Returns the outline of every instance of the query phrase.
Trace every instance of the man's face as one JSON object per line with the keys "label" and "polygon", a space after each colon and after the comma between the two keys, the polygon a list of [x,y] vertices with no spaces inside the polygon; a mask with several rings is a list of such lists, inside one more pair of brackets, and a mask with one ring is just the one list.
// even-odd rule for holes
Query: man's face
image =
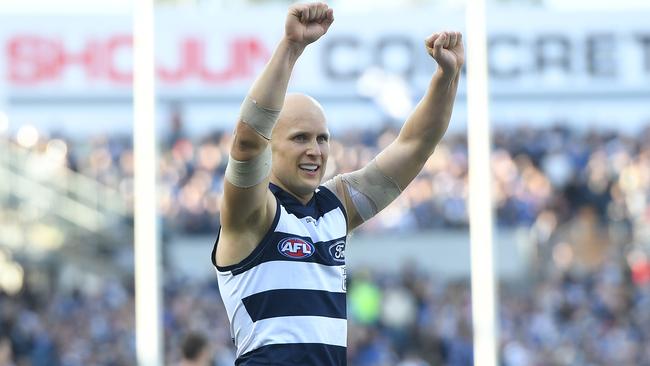
{"label": "man's face", "polygon": [[307,200],[311,198],[314,191],[320,184],[324,174],[329,152],[329,135],[322,110],[313,106],[300,106],[287,113],[283,112],[279,121],[274,130],[271,142],[273,155],[272,168],[272,181],[299,198]]}

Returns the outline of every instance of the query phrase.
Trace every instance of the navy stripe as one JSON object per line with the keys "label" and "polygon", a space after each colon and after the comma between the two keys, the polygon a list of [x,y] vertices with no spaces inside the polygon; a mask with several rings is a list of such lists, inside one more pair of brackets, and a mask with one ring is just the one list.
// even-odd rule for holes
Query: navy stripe
{"label": "navy stripe", "polygon": [[257,247],[259,248],[263,246],[264,250],[256,255],[254,261],[247,261],[247,263],[239,265],[235,268],[231,269],[233,275],[238,275],[258,265],[266,262],[275,261],[301,262],[316,263],[328,266],[334,266],[345,265],[344,261],[338,260],[333,256],[334,251],[332,247],[342,242],[345,249],[346,237],[337,238],[332,240],[313,243],[314,245],[314,252],[311,256],[304,258],[289,258],[283,255],[278,248],[278,244],[283,240],[287,238],[298,238],[311,243],[311,238],[303,236],[288,234],[286,233],[276,232],[268,238]]}
{"label": "navy stripe", "polygon": [[332,202],[336,203],[337,207],[341,207],[340,208],[344,215],[346,224],[346,232],[347,230],[347,221],[348,223],[347,213],[343,204],[339,199],[334,192],[330,191],[327,187],[323,186],[319,186],[319,193],[321,193],[326,197]]}
{"label": "navy stripe", "polygon": [[347,364],[345,347],[324,344],[304,343],[299,344],[275,344],[260,347],[239,357],[235,362],[235,366],[294,366],[298,365],[303,366],[346,366]]}
{"label": "navy stripe", "polygon": [[244,305],[253,322],[264,319],[287,316],[318,316],[343,319],[346,319],[346,293],[338,293],[319,290],[287,289],[280,289],[261,292],[254,294],[242,299]]}
{"label": "navy stripe", "polygon": [[339,207],[344,211],[343,206],[336,196],[330,191],[323,187],[319,187],[319,191],[314,193],[313,197],[308,203],[303,205],[297,198],[273,184],[269,182],[269,188],[289,213],[293,214],[299,218],[303,218],[309,216],[317,220],[325,214]]}

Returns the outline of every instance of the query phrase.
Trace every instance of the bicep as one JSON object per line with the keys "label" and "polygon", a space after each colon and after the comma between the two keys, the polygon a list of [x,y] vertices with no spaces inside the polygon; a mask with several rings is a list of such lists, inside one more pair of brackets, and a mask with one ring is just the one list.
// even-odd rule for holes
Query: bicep
{"label": "bicep", "polygon": [[364,221],[359,214],[351,197],[347,184],[342,178],[344,175],[339,174],[322,184],[328,189],[333,192],[342,204],[346,212],[347,220],[348,232],[361,225]]}
{"label": "bicep", "polygon": [[258,221],[268,204],[271,193],[268,188],[268,178],[265,181],[255,186],[246,188],[237,187],[225,179],[224,186],[224,193],[220,211],[221,213],[221,224],[227,228],[231,227],[236,228]]}
{"label": "bicep", "polygon": [[337,194],[344,204],[348,217],[348,231],[351,231],[374,216],[386,207],[401,193],[401,189],[395,180],[388,176],[378,167],[377,163],[373,160],[368,165],[363,168],[353,172],[343,174],[334,178]]}
{"label": "bicep", "polygon": [[257,222],[261,215],[266,213],[271,194],[268,189],[269,177],[271,166],[271,151],[267,141],[263,139],[249,127],[240,122],[237,128],[224,179],[224,194],[221,206],[221,221],[223,226],[235,228]]}
{"label": "bicep", "polygon": [[[229,205],[226,200],[222,201],[221,222],[221,229],[219,237],[219,244],[215,253],[214,262],[221,266],[227,266],[239,263],[247,257],[255,249],[271,226],[277,209],[275,198],[267,188],[266,193],[266,198],[258,201],[265,203],[253,202],[260,208],[253,210],[246,210],[243,214],[241,208],[245,201],[236,201],[234,205]],[[231,193],[232,184],[226,183],[226,192]],[[225,196],[233,198],[233,194],[225,194]]]}
{"label": "bicep", "polygon": [[383,150],[379,154],[376,159],[378,167],[386,176],[390,177],[398,184],[401,189],[405,189],[410,183],[419,173],[433,151],[433,147],[425,146],[419,141],[415,139],[407,140],[399,137]]}

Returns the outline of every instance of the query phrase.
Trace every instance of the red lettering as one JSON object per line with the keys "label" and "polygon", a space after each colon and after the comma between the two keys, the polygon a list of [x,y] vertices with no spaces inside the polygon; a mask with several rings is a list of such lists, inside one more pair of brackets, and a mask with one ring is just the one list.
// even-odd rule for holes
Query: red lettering
{"label": "red lettering", "polygon": [[55,79],[60,70],[60,66],[56,56],[59,51],[59,44],[52,40],[37,36],[19,35],[8,40],[6,52],[7,52],[8,74],[9,81],[18,84],[31,85],[43,81]]}
{"label": "red lettering", "polygon": [[271,55],[269,51],[259,39],[253,38],[249,38],[246,43],[246,47],[248,51],[247,60],[248,58],[247,68],[247,72],[250,76],[250,74],[255,72],[256,67],[262,66],[266,64],[270,58]]}
{"label": "red lettering", "polygon": [[229,59],[228,65],[226,69],[218,72],[210,71],[205,64],[205,58],[203,43],[200,44],[198,59],[202,62],[198,65],[199,69],[199,75],[202,81],[213,83],[226,83],[241,78],[246,78],[251,77],[255,70],[254,66],[260,63],[265,64],[271,56],[268,51],[258,39],[252,38],[241,38],[233,40],[230,44],[228,49]]}
{"label": "red lettering", "polygon": [[[65,39],[61,39],[34,35],[17,35],[7,41],[6,46],[8,81],[17,86],[30,86],[46,82],[64,82],[65,72],[75,68],[82,70],[84,78],[80,82],[106,81],[113,85],[129,85],[132,81],[132,69],[131,65],[133,41],[129,34],[118,34],[102,39],[88,39],[83,48],[72,50],[66,46]],[[194,79],[207,84],[223,84],[239,80],[252,78],[258,69],[270,59],[270,52],[259,39],[252,37],[241,37],[232,39],[226,46],[224,67],[217,67],[209,65],[208,49],[203,38],[190,37],[180,40],[176,59],[164,66],[158,66],[156,70],[159,80],[166,84],[180,84]]]}
{"label": "red lettering", "polygon": [[84,69],[86,74],[89,79],[97,78],[100,74],[99,66],[97,61],[99,61],[98,48],[95,42],[89,41],[85,49],[83,49],[77,54],[70,52],[66,50],[63,43],[59,40],[55,41],[57,45],[58,59],[54,61],[59,65],[58,69],[60,71],[76,64],[80,66]]}
{"label": "red lettering", "polygon": [[193,38],[190,38],[182,42],[179,53],[180,57],[179,65],[176,69],[171,71],[160,66],[157,68],[157,74],[160,80],[164,83],[179,83],[191,76],[192,70],[198,57],[197,53],[198,51],[197,40]]}
{"label": "red lettering", "polygon": [[198,75],[202,81],[213,83],[223,83],[233,79],[238,73],[238,68],[242,67],[239,62],[238,51],[239,51],[236,45],[237,41],[229,46],[229,56],[230,56],[228,65],[226,69],[221,71],[213,71],[209,69],[205,63],[206,59],[203,42],[200,45],[199,52],[197,62],[198,60],[197,67]]}
{"label": "red lettering", "polygon": [[106,70],[109,80],[121,84],[128,84],[132,82],[132,67],[128,66],[128,70],[119,70],[116,64],[116,57],[120,51],[132,53],[133,41],[131,35],[118,35],[110,38],[106,44],[106,55],[107,65],[106,63],[107,70]]}

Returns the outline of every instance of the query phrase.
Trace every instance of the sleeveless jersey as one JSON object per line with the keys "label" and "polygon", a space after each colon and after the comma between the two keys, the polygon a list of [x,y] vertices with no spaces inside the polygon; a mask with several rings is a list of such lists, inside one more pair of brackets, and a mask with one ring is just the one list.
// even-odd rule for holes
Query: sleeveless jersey
{"label": "sleeveless jersey", "polygon": [[339,199],[325,187],[321,186],[316,190],[312,199],[305,205],[277,186],[269,183],[269,188],[275,196],[278,204],[272,225],[259,244],[249,256],[237,264],[225,267],[217,266],[214,260],[218,237],[213,249],[212,259],[217,271],[219,289],[229,318],[231,335],[237,350],[237,359],[235,364],[239,366],[276,365],[330,366],[346,364],[347,323],[346,310],[345,260],[344,253],[347,230],[346,213]]}

